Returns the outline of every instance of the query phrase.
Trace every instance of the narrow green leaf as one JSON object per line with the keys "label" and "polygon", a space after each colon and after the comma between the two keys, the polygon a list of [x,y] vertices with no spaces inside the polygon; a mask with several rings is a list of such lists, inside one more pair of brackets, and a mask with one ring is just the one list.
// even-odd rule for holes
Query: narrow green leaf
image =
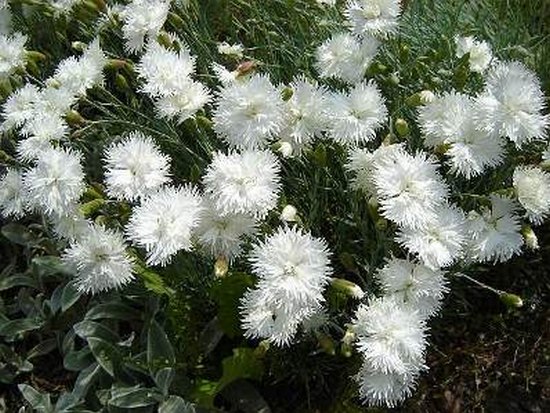
{"label": "narrow green leaf", "polygon": [[75,332],[80,338],[87,339],[91,337],[100,338],[109,342],[118,342],[119,338],[117,334],[107,327],[97,322],[88,320],[84,320],[72,326]]}
{"label": "narrow green leaf", "polygon": [[168,366],[171,367],[175,365],[175,356],[173,348],[165,332],[155,320],[152,320],[148,331],[147,350],[147,362],[151,371],[155,371],[160,367]]}
{"label": "narrow green leaf", "polygon": [[19,384],[18,387],[20,391],[25,399],[31,406],[31,407],[37,411],[45,413],[49,413],[53,412],[53,407],[50,399],[50,395],[41,393],[36,390],[31,386],[24,384]]}
{"label": "narrow green leaf", "polygon": [[158,413],[195,413],[195,409],[193,405],[187,402],[180,397],[172,395],[167,399],[160,404],[158,411]]}
{"label": "narrow green leaf", "polygon": [[57,348],[57,341],[54,337],[40,342],[27,353],[27,359],[30,359],[47,354]]}
{"label": "narrow green leaf", "polygon": [[43,324],[42,320],[30,318],[23,318],[9,321],[5,323],[0,326],[0,336],[4,336],[12,338],[19,334],[26,332],[35,330],[41,328]]}
{"label": "narrow green leaf", "polygon": [[120,359],[117,348],[112,344],[102,339],[95,337],[88,337],[88,342],[90,349],[96,360],[107,373],[113,377],[115,376],[114,369],[115,371],[115,362]]}
{"label": "narrow green leaf", "polygon": [[213,287],[211,291],[211,295],[218,305],[218,317],[219,325],[225,334],[232,338],[241,334],[239,307],[239,302],[247,288],[253,286],[253,279],[249,274],[241,273],[235,273],[221,279]]}
{"label": "narrow green leaf", "polygon": [[111,406],[128,409],[132,409],[151,405],[157,402],[155,396],[159,397],[160,395],[153,390],[134,386],[136,387],[124,388],[119,388],[111,390],[111,397],[108,403]]}
{"label": "narrow green leaf", "polygon": [[174,368],[170,367],[166,367],[157,371],[154,377],[155,382],[157,386],[161,391],[163,395],[168,395],[170,386],[175,376],[175,372]]}
{"label": "narrow green leaf", "polygon": [[38,244],[38,241],[35,235],[28,230],[28,228],[20,224],[14,223],[8,223],[2,227],[1,231],[2,235],[12,242],[16,244],[28,247],[34,246]]}
{"label": "narrow green leaf", "polygon": [[61,308],[62,312],[66,311],[76,303],[80,297],[81,297],[82,293],[78,291],[72,282],[70,282],[65,285],[61,297]]}
{"label": "narrow green leaf", "polygon": [[141,319],[141,313],[137,310],[127,305],[120,303],[105,303],[103,304],[99,304],[90,309],[85,315],[85,319],[89,320],[106,319],[128,320]]}
{"label": "narrow green leaf", "polygon": [[23,275],[14,275],[0,280],[0,291],[4,291],[14,287],[30,287],[35,289],[39,289],[37,281],[33,278],[29,276]]}

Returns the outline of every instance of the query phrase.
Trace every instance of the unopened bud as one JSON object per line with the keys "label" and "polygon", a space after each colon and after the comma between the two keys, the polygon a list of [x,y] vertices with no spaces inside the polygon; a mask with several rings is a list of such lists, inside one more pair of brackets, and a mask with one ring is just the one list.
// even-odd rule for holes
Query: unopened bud
{"label": "unopened bud", "polygon": [[535,250],[539,248],[538,239],[535,233],[532,228],[528,225],[524,225],[521,231],[527,247],[531,250]]}
{"label": "unopened bud", "polygon": [[325,167],[327,164],[327,153],[325,145],[323,143],[319,143],[321,144],[318,144],[313,153],[313,160],[316,165],[320,167]]}
{"label": "unopened bud", "polygon": [[119,73],[117,73],[115,77],[115,84],[120,91],[130,91],[131,89],[125,76]]}
{"label": "unopened bud", "polygon": [[395,128],[397,132],[397,133],[400,137],[404,137],[408,135],[409,135],[410,130],[409,129],[408,123],[404,119],[400,118],[395,121]]}
{"label": "unopened bud", "polygon": [[226,258],[224,257],[220,257],[216,260],[214,268],[215,276],[219,278],[224,278],[228,271],[228,262]]}
{"label": "unopened bud", "polygon": [[27,57],[35,61],[42,61],[46,60],[46,55],[40,52],[36,51],[27,51],[26,54]]}
{"label": "unopened bud", "polygon": [[198,126],[208,129],[210,129],[213,127],[213,123],[211,120],[204,116],[198,115],[200,116],[196,116],[196,121]]}
{"label": "unopened bud", "polygon": [[172,39],[169,34],[165,32],[162,32],[158,34],[157,39],[158,43],[166,48],[172,48],[173,46],[173,44]]}
{"label": "unopened bud", "polygon": [[428,104],[433,102],[436,98],[436,96],[432,91],[428,90],[424,90],[420,92],[419,91],[418,97],[419,95],[420,103],[423,104]]}
{"label": "unopened bud", "polygon": [[289,204],[284,207],[282,212],[281,213],[280,218],[282,221],[289,222],[295,222],[298,220],[298,216],[296,208],[292,205]]}
{"label": "unopened bud", "polygon": [[283,157],[288,158],[292,156],[293,152],[293,148],[291,143],[290,142],[282,141],[284,142],[280,142],[280,146],[276,149],[281,153]]}
{"label": "unopened bud", "polygon": [[65,118],[67,121],[69,125],[76,126],[86,123],[86,119],[85,118],[81,116],[79,112],[73,109],[70,109],[66,114]]}
{"label": "unopened bud", "polygon": [[499,294],[499,297],[504,304],[509,307],[514,308],[521,308],[523,305],[523,300],[518,296],[514,294],[504,292]]}
{"label": "unopened bud", "polygon": [[317,332],[317,337],[319,345],[324,352],[330,355],[335,355],[336,351],[335,348],[335,344],[332,338],[326,334],[319,332],[318,334]]}
{"label": "unopened bud", "polygon": [[355,299],[359,299],[363,298],[365,294],[363,290],[356,284],[348,280],[340,278],[331,278],[331,286],[337,291],[342,293]]}
{"label": "unopened bud", "polygon": [[89,217],[95,213],[105,204],[105,200],[100,198],[98,198],[83,204],[79,207],[80,211],[85,218]]}
{"label": "unopened bud", "polygon": [[86,51],[87,45],[86,44],[80,41],[73,41],[71,44],[71,48],[76,51],[81,52],[83,52],[85,49]]}
{"label": "unopened bud", "polygon": [[106,68],[115,70],[119,70],[124,68],[126,67],[130,68],[131,67],[127,61],[119,59],[111,59],[106,63]]}
{"label": "unopened bud", "polygon": [[255,62],[253,61],[246,61],[240,64],[239,64],[236,70],[238,74],[239,77],[249,74],[255,70],[257,66]]}
{"label": "unopened bud", "polygon": [[341,352],[344,357],[351,357],[353,350],[353,342],[354,344],[356,338],[355,334],[352,329],[348,329],[344,335],[342,339],[341,346]]}
{"label": "unopened bud", "polygon": [[282,91],[281,93],[283,101],[287,101],[291,99],[294,93],[293,89],[289,87],[285,87]]}

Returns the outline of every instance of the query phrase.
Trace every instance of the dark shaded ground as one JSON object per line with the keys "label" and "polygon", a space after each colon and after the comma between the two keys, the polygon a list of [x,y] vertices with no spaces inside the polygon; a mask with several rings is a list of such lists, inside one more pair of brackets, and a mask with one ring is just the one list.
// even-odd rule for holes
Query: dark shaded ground
{"label": "dark shaded ground", "polygon": [[498,266],[478,275],[477,279],[497,288],[521,295],[525,305],[520,309],[508,309],[496,295],[459,279],[454,282],[441,317],[433,322],[428,361],[431,370],[421,381],[417,395],[399,411],[438,412],[457,412],[482,411],[499,413],[514,412],[550,412],[550,227],[539,230],[541,250],[516,259],[510,264]]}

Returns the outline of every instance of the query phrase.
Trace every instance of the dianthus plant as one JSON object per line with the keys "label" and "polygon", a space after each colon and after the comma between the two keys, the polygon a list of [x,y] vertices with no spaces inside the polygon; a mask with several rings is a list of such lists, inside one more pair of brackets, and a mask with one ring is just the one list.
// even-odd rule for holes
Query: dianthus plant
{"label": "dianthus plant", "polygon": [[[294,346],[313,352],[329,343],[356,353],[356,358],[343,358],[348,379],[356,382],[358,400],[369,406],[396,407],[413,393],[418,379],[427,372],[430,320],[437,316],[453,280],[475,280],[475,271],[482,265],[497,265],[538,246],[534,228],[550,217],[550,177],[546,144],[550,120],[540,80],[526,63],[512,59],[485,40],[458,32],[446,41],[445,60],[423,60],[423,65],[443,74],[438,82],[401,80],[395,57],[410,61],[407,37],[400,38],[400,16],[405,12],[399,0],[309,1],[312,28],[324,21],[324,35],[310,40],[314,47],[282,64],[270,50],[275,44],[237,43],[238,33],[209,32],[200,1],[138,0],[110,2],[99,1],[0,2],[0,73],[3,96],[1,119],[4,149],[0,179],[0,211],[3,220],[41,225],[68,270],[75,290],[93,300],[116,293],[125,296],[156,283],[168,284],[168,301],[192,300],[194,311],[216,312],[207,286],[247,280],[229,305],[237,325],[228,329],[226,312],[203,329],[220,329],[266,358],[292,351]],[[46,15],[53,23],[39,32],[20,22]],[[178,297],[192,277],[202,279],[192,294]],[[200,388],[200,368],[188,369],[193,384]],[[50,29],[58,44],[47,44],[41,36]],[[497,290],[515,305],[522,305],[520,298]],[[198,405],[204,401],[196,392],[189,395]],[[112,375],[109,365],[100,359],[99,365]],[[227,313],[228,301],[217,302]]]}

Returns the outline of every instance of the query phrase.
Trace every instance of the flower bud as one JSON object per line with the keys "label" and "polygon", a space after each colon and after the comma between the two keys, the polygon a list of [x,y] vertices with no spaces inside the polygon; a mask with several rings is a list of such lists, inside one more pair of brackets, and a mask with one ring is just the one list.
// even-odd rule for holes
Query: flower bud
{"label": "flower bud", "polygon": [[283,157],[288,158],[292,156],[293,150],[292,144],[288,142],[280,142],[280,144],[277,150],[281,153]]}
{"label": "flower bud", "polygon": [[535,250],[539,248],[538,239],[535,233],[531,227],[532,226],[526,225],[522,228],[521,232],[525,241],[527,248],[531,250]]}
{"label": "flower bud", "polygon": [[222,278],[225,277],[228,271],[228,262],[226,258],[224,257],[219,257],[216,261],[214,267],[215,276],[218,278]]}
{"label": "flower bud", "polygon": [[83,124],[87,122],[85,118],[81,116],[79,112],[73,109],[71,109],[66,113],[65,118],[70,126],[78,126]]}
{"label": "flower bud", "polygon": [[281,93],[283,101],[287,101],[291,99],[294,93],[293,89],[288,87],[285,87],[282,91]]}
{"label": "flower bud", "polygon": [[331,286],[337,291],[355,299],[359,299],[363,298],[365,294],[363,290],[356,284],[348,280],[341,278],[331,278]]}
{"label": "flower bud", "polygon": [[80,205],[79,209],[83,216],[87,218],[91,216],[95,213],[105,204],[105,200],[101,198],[96,198],[98,199],[94,199],[81,205]]}
{"label": "flower bud", "polygon": [[513,308],[521,308],[523,305],[523,300],[518,296],[514,294],[503,292],[499,294],[499,297],[504,304],[508,307]]}
{"label": "flower bud", "polygon": [[436,98],[436,96],[432,91],[428,90],[424,90],[420,92],[419,91],[419,96],[421,104],[427,104],[433,102]]}
{"label": "flower bud", "polygon": [[410,130],[408,124],[405,119],[399,118],[395,121],[395,128],[397,132],[397,133],[400,137],[404,137],[408,135],[409,135]]}
{"label": "flower bud", "polygon": [[280,219],[283,221],[288,222],[296,222],[298,219],[297,211],[295,207],[294,206],[289,204],[290,205],[286,205],[280,215]]}

